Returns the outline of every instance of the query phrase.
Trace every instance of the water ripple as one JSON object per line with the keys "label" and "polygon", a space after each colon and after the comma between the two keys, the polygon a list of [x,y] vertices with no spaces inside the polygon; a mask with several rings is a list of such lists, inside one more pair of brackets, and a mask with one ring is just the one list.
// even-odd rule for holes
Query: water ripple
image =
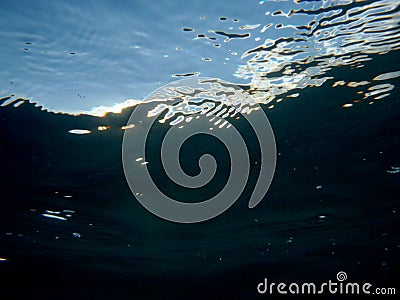
{"label": "water ripple", "polygon": [[[362,1],[357,0],[295,1],[259,1],[259,5],[234,3],[230,7],[222,6],[210,2],[210,8],[180,2],[173,7],[183,6],[187,13],[182,17],[170,9],[170,17],[162,10],[169,7],[166,2],[148,3],[140,8],[134,5],[108,5],[104,3],[89,2],[83,6],[72,3],[45,5],[38,3],[30,10],[22,8],[21,3],[5,5],[0,24],[3,28],[0,32],[0,40],[9,46],[2,49],[0,59],[0,98],[5,101],[2,105],[12,104],[17,107],[24,103],[23,98],[37,101],[46,109],[71,113],[83,113],[102,115],[107,112],[120,112],[124,107],[136,105],[146,94],[175,77],[205,76],[216,77],[245,86],[256,102],[264,104],[298,94],[300,89],[320,86],[329,80],[334,79],[333,87],[347,84],[333,72],[339,68],[360,69],[377,57],[400,49],[400,9],[398,0]],[[371,77],[348,82],[346,87],[361,88],[364,84],[368,90],[358,91],[366,98],[374,96],[374,100],[385,99],[396,86],[393,82],[383,82],[391,85],[377,92],[369,82],[396,79],[400,73],[398,69],[383,69],[384,74],[375,74]],[[37,12],[37,18],[30,18],[32,9]],[[164,26],[169,21],[172,26]]]}
{"label": "water ripple", "polygon": [[[398,1],[388,0],[361,3],[358,7],[354,1],[323,1],[308,3],[296,1],[285,11],[280,10],[271,13],[267,11],[266,15],[271,15],[268,19],[274,21],[264,26],[259,32],[264,34],[265,39],[262,44],[243,53],[242,58],[247,60],[245,64],[240,65],[236,73],[237,77],[250,80],[251,91],[258,100],[265,103],[273,100],[277,96],[294,89],[303,89],[310,86],[319,86],[333,77],[328,76],[328,71],[341,66],[363,67],[363,62],[371,60],[373,54],[383,54],[400,49],[400,28],[398,24],[400,18],[399,5]],[[386,77],[397,76],[397,71]],[[280,31],[278,35],[270,30]]]}

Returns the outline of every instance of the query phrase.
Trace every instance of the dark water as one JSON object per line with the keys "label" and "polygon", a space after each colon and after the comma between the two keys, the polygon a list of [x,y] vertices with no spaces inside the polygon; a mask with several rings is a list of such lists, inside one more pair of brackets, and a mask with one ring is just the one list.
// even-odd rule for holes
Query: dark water
{"label": "dark water", "polygon": [[[350,64],[324,71],[332,80],[316,88],[296,88],[281,93],[286,100],[282,102],[261,104],[274,130],[279,154],[275,177],[265,199],[253,210],[248,209],[247,204],[252,187],[250,182],[237,202],[220,217],[198,224],[176,224],[161,219],[149,213],[133,197],[124,177],[121,159],[122,129],[134,108],[126,108],[120,113],[110,113],[104,117],[49,112],[26,100],[17,107],[9,104],[0,107],[0,157],[1,167],[0,204],[0,284],[2,299],[66,299],[223,298],[251,299],[259,297],[256,285],[265,278],[275,282],[324,282],[335,279],[338,271],[345,271],[350,282],[369,282],[376,287],[395,287],[399,293],[400,241],[400,171],[400,104],[399,77],[390,78],[383,82],[395,86],[385,98],[373,100],[360,98],[359,90],[368,91],[366,87],[356,88],[346,85],[332,86],[335,81],[356,82],[372,79],[381,74],[400,70],[399,50],[394,49],[385,54],[368,53],[370,60],[363,62],[362,69]],[[182,160],[189,170],[197,164],[189,159],[199,144],[186,147]],[[224,184],[227,175],[222,171],[209,187],[212,192]],[[70,134],[73,129],[90,130],[90,134]],[[257,81],[253,82],[243,87],[254,93]],[[296,92],[301,93],[297,98],[285,97]],[[186,193],[179,196],[185,201]],[[350,102],[353,106],[341,107]],[[2,104],[10,99],[2,98]]]}

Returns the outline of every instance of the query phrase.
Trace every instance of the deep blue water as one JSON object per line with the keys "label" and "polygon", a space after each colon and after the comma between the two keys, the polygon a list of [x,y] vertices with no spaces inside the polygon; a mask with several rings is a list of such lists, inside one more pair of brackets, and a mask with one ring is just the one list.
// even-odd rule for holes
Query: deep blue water
{"label": "deep blue water", "polygon": [[[191,2],[80,2],[56,3],[0,2],[1,71],[0,144],[1,179],[0,192],[0,287],[5,299],[66,299],[227,298],[250,299],[259,297],[256,287],[265,277],[274,282],[322,282],[335,279],[338,271],[345,271],[352,282],[370,282],[378,287],[399,287],[400,244],[399,219],[400,173],[399,8],[395,1],[336,2],[304,1],[300,3],[219,1]],[[217,218],[198,224],[177,224],[163,220],[151,214],[136,201],[125,180],[121,159],[123,129],[137,101],[159,86],[191,73],[220,78],[240,85],[259,102],[269,119],[275,133],[278,155],[275,177],[265,198],[255,209],[248,209],[247,205],[254,183],[251,179],[237,203]],[[203,146],[225,164],[224,151],[219,145],[201,140],[183,149],[182,164],[188,171],[198,168],[191,156]],[[158,123],[148,144],[156,147],[166,126]],[[224,168],[209,188],[211,193],[225,184],[227,175]],[[123,103],[127,98],[136,100],[117,106],[121,111],[98,116],[116,103]],[[163,166],[155,164],[154,178],[164,182]],[[183,202],[193,191],[182,192],[166,185],[171,194],[178,193]],[[251,34],[225,41],[228,34]],[[237,124],[246,136],[246,124]],[[76,129],[85,130],[87,134],[73,134]]]}

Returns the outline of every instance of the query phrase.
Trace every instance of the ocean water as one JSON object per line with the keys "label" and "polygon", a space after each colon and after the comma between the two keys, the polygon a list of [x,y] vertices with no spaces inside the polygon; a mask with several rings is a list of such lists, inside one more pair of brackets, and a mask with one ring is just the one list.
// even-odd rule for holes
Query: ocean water
{"label": "ocean water", "polygon": [[[0,286],[3,299],[154,299],[223,298],[246,299],[273,297],[257,293],[257,285],[266,278],[271,282],[325,282],[336,279],[337,272],[346,271],[349,282],[370,282],[375,287],[394,287],[399,293],[400,235],[399,229],[400,165],[400,91],[400,13],[398,1],[344,1],[145,1],[70,1],[59,3],[17,1],[0,3],[0,123],[1,138],[0,233]],[[216,77],[241,86],[262,108],[274,130],[278,155],[274,179],[263,201],[253,209],[247,208],[257,175],[257,168],[251,170],[249,181],[240,197],[230,209],[212,220],[194,224],[173,223],[155,216],[142,207],[131,192],[125,178],[121,158],[123,136],[130,115],[148,94],[168,82],[197,76]],[[172,125],[157,123],[147,144],[156,154],[149,165],[155,180],[170,194],[184,201],[206,198],[223,188],[229,176],[227,153],[220,143],[202,137],[183,146],[180,161],[188,174],[195,175],[199,172],[196,158],[202,153],[211,153],[220,165],[216,176],[204,189],[186,190],[166,182],[166,175],[157,155],[163,136]],[[249,155],[256,159],[260,152],[254,148],[248,124],[238,121],[233,123],[249,138]]]}

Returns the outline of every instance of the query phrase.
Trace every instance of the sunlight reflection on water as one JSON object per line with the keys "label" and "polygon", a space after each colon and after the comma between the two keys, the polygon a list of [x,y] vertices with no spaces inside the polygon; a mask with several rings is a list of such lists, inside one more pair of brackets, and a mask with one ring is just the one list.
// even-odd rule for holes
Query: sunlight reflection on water
{"label": "sunlight reflection on water", "polygon": [[[0,37],[9,46],[2,49],[0,61],[3,67],[0,72],[1,98],[10,97],[2,105],[12,104],[16,107],[24,104],[19,98],[30,99],[41,104],[44,108],[58,112],[85,113],[101,116],[108,112],[120,112],[123,108],[136,105],[153,89],[170,81],[172,77],[213,76],[244,85],[257,103],[279,102],[290,94],[298,94],[299,89],[320,86],[329,80],[335,80],[334,86],[344,85],[329,73],[333,70],[345,66],[355,69],[360,68],[373,59],[373,55],[384,55],[400,48],[400,36],[398,0],[365,1],[337,1],[299,1],[287,2],[265,1],[246,4],[247,12],[242,12],[240,3],[227,7],[213,7],[212,2],[200,8],[194,4],[190,7],[179,2],[169,7],[164,3],[143,5],[138,11],[136,4],[110,6],[104,3],[88,2],[85,7],[72,3],[43,6],[37,2],[35,14],[44,18],[29,18],[33,7],[22,9],[22,1],[6,6]],[[367,85],[373,80],[389,80],[399,76],[399,70],[389,70],[388,74],[376,74],[375,78],[361,78],[359,82],[347,83],[350,88],[367,84],[363,99],[374,96],[376,100],[386,97],[395,85],[388,83],[379,86]],[[160,12],[167,8],[172,26],[164,26],[167,17]],[[173,8],[180,5],[185,12],[185,16],[178,15]],[[157,17],[157,22],[149,22],[148,17]]]}

